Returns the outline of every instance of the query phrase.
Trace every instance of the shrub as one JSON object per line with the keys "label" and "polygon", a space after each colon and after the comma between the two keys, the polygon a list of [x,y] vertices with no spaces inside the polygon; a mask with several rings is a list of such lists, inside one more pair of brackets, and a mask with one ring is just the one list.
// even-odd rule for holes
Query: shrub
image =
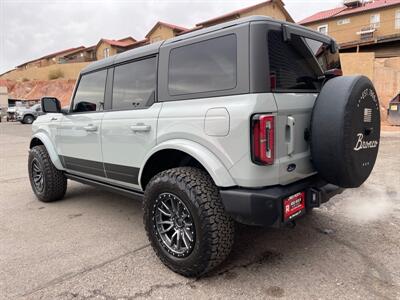
{"label": "shrub", "polygon": [[26,77],[24,77],[23,79],[22,77],[22,82],[26,82],[30,80]]}
{"label": "shrub", "polygon": [[59,69],[53,69],[55,70],[50,70],[48,76],[49,80],[52,80],[64,77],[64,73]]}

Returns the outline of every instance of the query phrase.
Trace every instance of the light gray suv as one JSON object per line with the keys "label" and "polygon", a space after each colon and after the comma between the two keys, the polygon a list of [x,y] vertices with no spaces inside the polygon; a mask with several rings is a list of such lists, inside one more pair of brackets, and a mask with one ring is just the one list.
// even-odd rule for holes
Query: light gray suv
{"label": "light gray suv", "polygon": [[263,17],[249,17],[189,33],[161,42],[142,47],[90,64],[81,73],[68,110],[61,110],[59,101],[54,98],[42,98],[42,107],[45,114],[34,121],[28,166],[32,188],[39,200],[46,202],[62,199],[67,189],[67,178],[143,199],[144,225],[153,248],[163,263],[176,272],[188,276],[199,276],[219,265],[230,253],[234,239],[234,221],[255,226],[281,226],[289,224],[346,188],[357,188],[369,177],[376,159],[380,137],[380,120],[379,105],[375,90],[369,79],[362,76],[342,77],[337,44],[329,37],[303,27]]}

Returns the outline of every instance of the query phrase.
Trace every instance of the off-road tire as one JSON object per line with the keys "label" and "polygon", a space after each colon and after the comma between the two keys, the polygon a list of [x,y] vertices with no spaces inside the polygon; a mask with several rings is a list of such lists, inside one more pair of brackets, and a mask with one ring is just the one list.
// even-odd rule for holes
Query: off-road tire
{"label": "off-road tire", "polygon": [[311,155],[313,164],[318,173],[323,179],[332,184],[345,188],[357,188],[368,179],[374,167],[378,153],[380,141],[380,106],[376,91],[371,81],[366,76],[341,76],[329,80],[323,87],[314,105],[311,121]]}
{"label": "off-road tire", "polygon": [[23,124],[32,124],[34,121],[34,117],[30,115],[26,115],[26,117],[25,115],[22,121]]}
{"label": "off-road tire", "polygon": [[[44,145],[40,145],[32,148],[29,153],[28,164],[28,171],[31,185],[34,192],[39,201],[46,202],[51,202],[61,200],[64,196],[66,192],[67,186],[67,179],[62,171],[59,170],[54,166],[46,149]],[[44,181],[44,187],[42,191],[38,191],[35,185],[33,180],[33,176],[32,165],[33,161],[37,161],[40,166],[43,175]]]}
{"label": "off-road tire", "polygon": [[[210,271],[224,261],[230,253],[234,240],[234,222],[225,212],[218,189],[208,174],[199,169],[191,167],[180,167],[161,172],[152,178],[145,189],[143,206],[144,212],[144,223],[147,234],[153,248],[160,260],[168,267],[175,272],[187,277],[198,277]],[[172,193],[180,198],[188,208],[192,216],[195,227],[195,239],[193,249],[187,257],[179,258],[170,254],[163,245],[157,232],[154,214],[155,214],[156,200],[161,193]]]}

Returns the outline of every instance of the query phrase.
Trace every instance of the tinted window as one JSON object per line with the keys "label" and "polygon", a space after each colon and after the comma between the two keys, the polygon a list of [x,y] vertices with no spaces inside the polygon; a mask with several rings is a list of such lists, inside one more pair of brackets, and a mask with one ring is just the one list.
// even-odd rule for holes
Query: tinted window
{"label": "tinted window", "polygon": [[170,53],[168,87],[170,95],[176,95],[215,91],[232,89],[236,87],[237,62],[237,49],[236,36],[233,34],[173,49]]}
{"label": "tinted window", "polygon": [[150,106],[154,102],[156,85],[156,74],[157,66],[155,57],[130,63],[116,67],[114,73],[113,97],[112,108],[115,109],[136,109]]}
{"label": "tinted window", "polygon": [[321,69],[311,52],[305,44],[302,37],[293,35],[290,43],[283,41],[283,36],[281,31],[270,31],[268,34],[268,45],[270,68],[271,84],[273,89],[278,90],[316,90],[319,88],[320,84],[317,77],[322,75]]}
{"label": "tinted window", "polygon": [[103,70],[92,73],[84,75],[81,78],[75,95],[73,111],[75,112],[100,111],[104,109],[104,96],[107,71]]}

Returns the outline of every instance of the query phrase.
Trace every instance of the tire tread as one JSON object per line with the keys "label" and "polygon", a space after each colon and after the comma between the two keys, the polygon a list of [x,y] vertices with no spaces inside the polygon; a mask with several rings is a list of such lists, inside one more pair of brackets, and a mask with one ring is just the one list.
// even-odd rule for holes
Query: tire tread
{"label": "tire tread", "polygon": [[[43,202],[51,202],[59,200],[63,198],[66,192],[67,186],[67,179],[62,171],[58,170],[53,164],[49,155],[44,145],[39,145],[34,147],[30,150],[29,157],[29,174],[32,187],[38,199]],[[33,158],[36,158],[42,165],[42,170],[44,174],[45,178],[45,187],[43,193],[37,193],[33,185],[32,180],[30,166]]]}
{"label": "tire tread", "polygon": [[[208,174],[199,169],[191,167],[180,167],[161,172],[150,180],[149,184],[147,185],[143,204],[144,212],[144,221],[146,228],[147,235],[159,259],[171,269],[176,272],[185,276],[192,277],[200,276],[210,271],[224,261],[230,253],[234,242],[234,221],[226,214],[220,198],[219,191]],[[149,220],[153,217],[150,215],[151,209],[151,201],[148,200],[149,191],[160,182],[167,182],[178,185],[181,189],[186,191],[190,196],[190,200],[196,207],[199,214],[201,230],[207,240],[205,244],[207,245],[206,250],[200,253],[196,264],[189,265],[183,268],[180,265],[179,268],[170,262],[158,248],[156,244],[156,240],[152,238],[152,229]]]}

